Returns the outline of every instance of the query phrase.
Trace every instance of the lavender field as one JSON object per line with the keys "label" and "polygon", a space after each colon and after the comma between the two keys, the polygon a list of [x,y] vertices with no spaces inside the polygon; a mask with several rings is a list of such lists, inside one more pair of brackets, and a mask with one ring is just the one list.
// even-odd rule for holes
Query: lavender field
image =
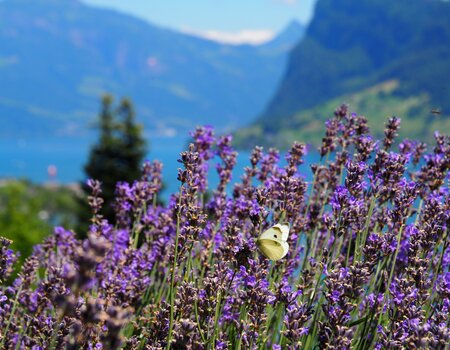
{"label": "lavender field", "polygon": [[[116,222],[106,222],[99,213],[103,203],[101,185],[96,179],[88,182],[92,192],[89,201],[92,212],[91,226],[84,240],[78,239],[76,233],[60,227],[27,258],[17,278],[9,278],[16,259],[7,239],[0,240],[0,335],[0,349],[342,349],[450,349],[450,243],[448,230],[450,223],[449,169],[450,165],[450,138],[436,131],[434,144],[395,139],[401,122],[395,116],[387,121],[384,140],[372,139],[365,117],[348,113],[346,106],[341,106],[327,123],[320,151],[322,161],[311,166],[312,174],[298,172],[308,148],[303,144],[295,142],[285,156],[285,165],[280,165],[282,155],[274,149],[254,148],[241,181],[232,185],[231,178],[238,154],[233,150],[231,136],[216,137],[211,128],[198,128],[192,133],[193,143],[180,155],[179,192],[173,193],[166,206],[160,203],[159,196],[163,181],[160,162],[145,163],[140,181],[117,184],[115,203]],[[260,248],[260,235],[278,223],[288,223],[287,255],[278,260],[269,260]],[[217,172],[220,180],[216,188],[208,188],[208,172]],[[271,247],[277,251],[284,245],[273,239]]]}

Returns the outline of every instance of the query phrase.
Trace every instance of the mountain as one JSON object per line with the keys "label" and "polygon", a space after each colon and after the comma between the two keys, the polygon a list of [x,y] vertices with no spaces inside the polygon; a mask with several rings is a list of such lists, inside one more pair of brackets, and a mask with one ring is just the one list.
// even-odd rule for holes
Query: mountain
{"label": "mountain", "polygon": [[283,52],[289,52],[300,39],[305,29],[303,25],[299,22],[293,19],[277,36],[268,42],[260,45],[259,49],[264,51],[265,50],[271,50]]}
{"label": "mountain", "polygon": [[118,12],[88,6],[76,0],[8,0],[0,2],[0,119],[2,126],[0,134],[31,135],[80,135],[95,120],[99,107],[99,98],[103,92],[130,97],[137,108],[138,119],[148,128],[163,130],[169,128],[184,132],[198,124],[212,124],[221,129],[240,126],[260,113],[282,75],[288,52],[302,35],[302,26],[291,25],[270,43],[257,46],[245,45],[235,46],[221,44],[162,28]]}
{"label": "mountain", "polygon": [[[285,144],[292,141],[293,137],[301,136],[303,141],[315,143],[320,142],[317,134],[309,132],[328,118],[339,104],[349,101],[351,110],[366,115],[375,133],[381,135],[385,119],[397,111],[402,121],[403,136],[430,140],[435,127],[445,132],[450,130],[450,86],[447,78],[450,74],[450,5],[449,1],[435,0],[320,0],[316,3],[315,14],[303,37],[291,52],[287,68],[275,94],[257,121],[248,128],[242,129],[236,135],[241,144],[264,143],[279,140]],[[382,106],[385,102],[390,105],[391,111],[382,108],[374,111],[372,104]],[[436,107],[442,112],[437,116],[429,112]]]}

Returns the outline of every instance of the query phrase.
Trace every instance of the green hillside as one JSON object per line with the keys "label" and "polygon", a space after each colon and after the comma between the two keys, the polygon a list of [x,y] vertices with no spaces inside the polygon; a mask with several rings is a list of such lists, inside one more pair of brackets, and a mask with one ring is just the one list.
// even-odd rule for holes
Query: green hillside
{"label": "green hillside", "polygon": [[268,133],[264,131],[262,124],[255,124],[247,128],[239,130],[235,133],[235,143],[243,148],[249,148],[257,144],[271,147],[286,148],[292,145],[295,140],[317,145],[324,135],[324,122],[332,116],[333,112],[340,104],[345,103],[349,105],[350,111],[367,116],[373,134],[378,137],[382,137],[385,119],[395,115],[402,119],[400,135],[412,139],[431,139],[435,130],[450,131],[450,115],[444,114],[440,109],[438,114],[430,101],[430,96],[425,93],[405,97],[397,95],[399,88],[399,81],[391,80],[376,85],[356,93],[340,96],[320,104],[312,108],[296,113],[289,118],[281,118],[277,121],[274,120],[273,131]]}
{"label": "green hillside", "polygon": [[[237,137],[240,146],[257,144],[286,144],[295,138],[317,144],[320,140],[323,123],[341,103],[348,102],[352,111],[366,115],[376,134],[380,132],[386,118],[394,114],[403,119],[402,129],[406,136],[429,140],[435,128],[449,132],[450,98],[450,88],[448,78],[450,74],[450,2],[438,0],[362,0],[357,2],[352,0],[318,0],[314,17],[306,31],[305,37],[298,43],[291,53],[286,71],[277,91],[258,120],[249,127],[238,132]],[[436,107],[443,112],[438,115],[429,112]]]}

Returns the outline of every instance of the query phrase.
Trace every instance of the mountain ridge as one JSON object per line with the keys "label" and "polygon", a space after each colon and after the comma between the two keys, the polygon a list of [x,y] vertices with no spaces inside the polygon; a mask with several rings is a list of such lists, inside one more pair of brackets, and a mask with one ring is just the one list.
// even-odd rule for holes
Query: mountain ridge
{"label": "mountain ridge", "polygon": [[147,128],[162,129],[170,127],[184,132],[197,124],[202,124],[217,120],[219,129],[224,129],[228,123],[235,126],[255,116],[264,106],[264,101],[272,92],[281,76],[287,49],[255,47],[226,45],[177,32],[151,24],[144,20],[112,10],[89,6],[78,1],[28,0],[8,0],[0,3],[0,16],[5,19],[0,25],[0,42],[2,49],[0,56],[0,119],[7,128],[3,133],[34,134],[76,134],[82,132],[90,121],[94,119],[99,107],[99,97],[104,92],[130,97],[136,104],[138,116]]}
{"label": "mountain ridge", "polygon": [[[450,3],[433,0],[400,0],[393,2],[386,0],[362,0],[356,3],[350,0],[319,0],[316,5],[315,14],[306,31],[305,35],[294,48],[289,57],[287,67],[276,92],[258,119],[246,131],[261,129],[263,134],[274,138],[284,133],[278,125],[287,125],[291,119],[305,111],[304,118],[308,118],[309,112],[337,98],[360,93],[369,88],[390,80],[398,80],[399,86],[390,92],[399,100],[426,93],[429,97],[427,105],[420,109],[422,113],[437,106],[442,110],[441,120],[446,120],[450,114],[450,91],[447,80],[442,78],[450,75]],[[426,122],[429,113],[421,115],[414,109],[399,116],[407,123],[421,117],[423,131],[419,130],[413,135],[429,140],[433,134]],[[369,122],[378,128],[388,116],[368,116]],[[318,143],[321,139],[315,140],[305,135],[306,139],[301,141]],[[325,115],[332,113],[333,109],[322,112],[322,123],[326,119]],[[242,134],[247,132],[243,129],[237,133],[238,139],[242,140]],[[305,125],[316,121],[311,119],[304,119]],[[264,143],[264,137],[254,139],[259,143]],[[364,108],[355,112],[366,114]]]}

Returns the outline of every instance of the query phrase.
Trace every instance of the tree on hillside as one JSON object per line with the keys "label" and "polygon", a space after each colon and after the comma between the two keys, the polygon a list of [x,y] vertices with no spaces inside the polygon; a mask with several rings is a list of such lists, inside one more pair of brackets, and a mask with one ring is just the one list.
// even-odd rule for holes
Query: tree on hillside
{"label": "tree on hillside", "polygon": [[[132,182],[139,178],[144,157],[147,152],[146,143],[142,134],[142,126],[136,123],[134,109],[131,101],[125,98],[121,100],[117,108],[113,107],[114,98],[110,95],[104,95],[102,99],[102,104],[99,116],[99,126],[100,133],[98,143],[91,148],[88,161],[84,168],[87,178],[91,178],[102,182],[102,196],[104,200],[103,208],[101,214],[112,223],[114,219],[114,212],[112,208],[114,193],[117,182],[123,181]],[[90,213],[85,199],[84,204],[80,214],[80,224],[85,225],[89,221]],[[90,194],[89,189],[84,182],[82,186],[87,197]],[[87,226],[81,227],[85,233]]]}

